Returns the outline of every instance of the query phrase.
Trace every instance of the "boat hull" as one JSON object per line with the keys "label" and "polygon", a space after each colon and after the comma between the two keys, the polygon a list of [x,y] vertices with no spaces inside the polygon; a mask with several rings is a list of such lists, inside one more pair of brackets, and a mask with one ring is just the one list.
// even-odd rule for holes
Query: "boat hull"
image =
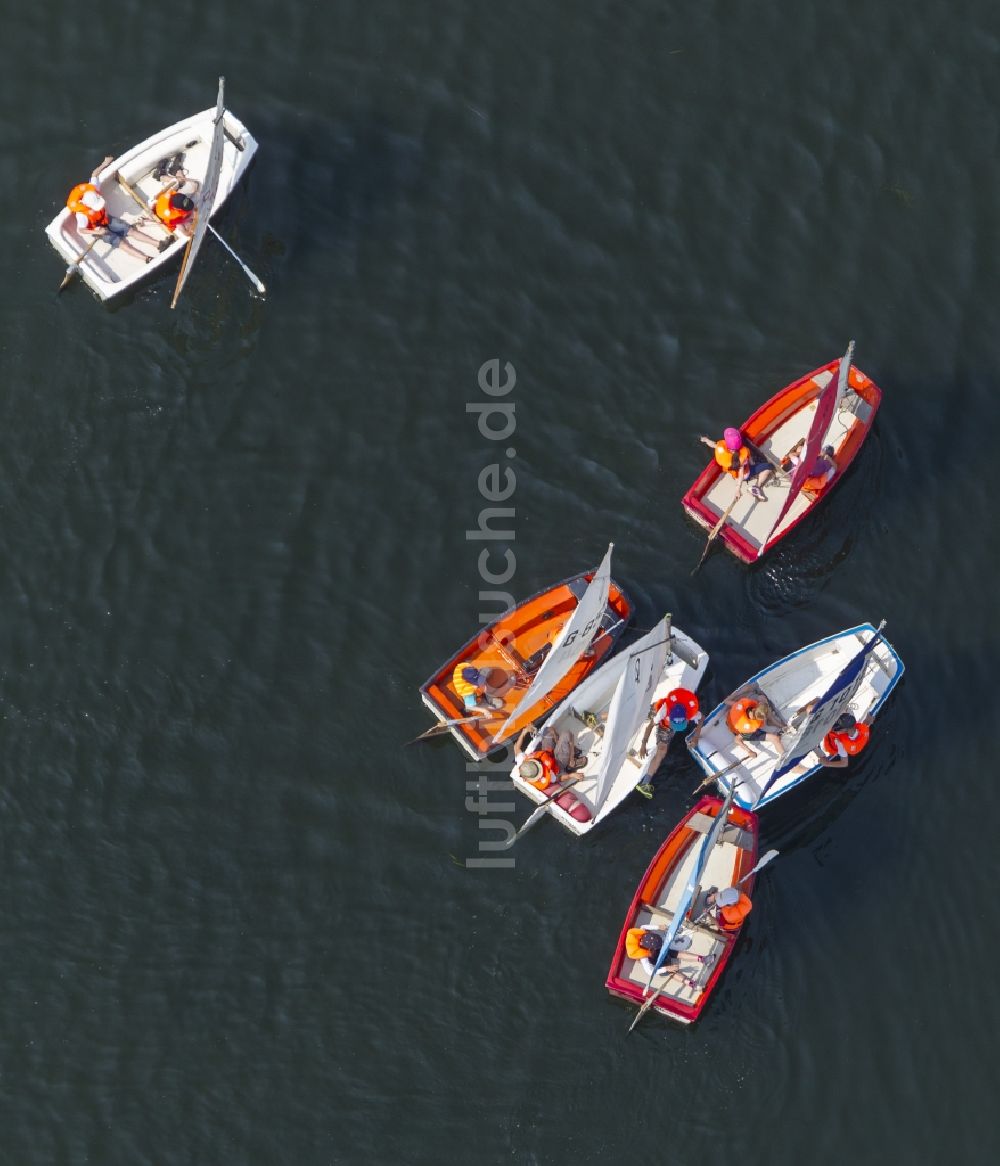
{"label": "boat hull", "polygon": [[[626,935],[634,927],[667,928],[672,918],[671,903],[676,903],[695,860],[699,844],[724,804],[720,798],[706,795],[678,823],[656,853],[639,884],[622,927],[605,986],[612,995],[641,1007],[646,999],[649,968],[627,956]],[[742,929],[725,933],[710,923],[687,923],[683,929],[692,939],[691,953],[715,958],[708,973],[697,971],[694,984],[673,976],[658,993],[653,1009],[684,1025],[697,1021],[716,988],[733,953]],[[757,862],[758,838],[758,816],[733,805],[728,814],[729,821],[707,864],[698,901],[693,906],[691,917],[698,918],[709,889],[733,885],[750,872]],[[751,895],[756,876],[751,875],[740,889]]]}
{"label": "boat hull", "polygon": [[[133,224],[142,218],[142,210],[115,178],[117,171],[149,205],[162,187],[151,173],[161,159],[182,151],[185,155],[184,165],[195,180],[204,177],[213,132],[215,107],[173,124],[117,157],[99,172],[97,183],[111,216]],[[154,255],[148,264],[124,251],[105,235],[88,251],[94,236],[77,230],[76,216],[64,206],[45,229],[51,244],[69,264],[86,254],[77,267],[86,284],[104,301],[119,295],[171,261],[185,246],[188,238],[178,232],[167,249]],[[214,216],[245,173],[257,149],[257,143],[242,122],[227,110],[224,121],[226,133],[220,177],[210,216]],[[141,229],[158,238],[170,238],[170,233],[161,224],[146,222]]]}
{"label": "boat hull", "polygon": [[[789,722],[806,703],[823,695],[837,674],[877,631],[869,622],[838,633],[800,649],[755,674],[730,696],[734,696],[752,684],[764,693],[780,717]],[[744,808],[760,809],[791,790],[823,767],[815,750],[806,755],[801,766],[778,779],[758,801],[758,794],[783,759],[766,742],[753,742],[759,756],[745,760],[717,780],[723,793],[736,781],[735,803]],[[904,673],[903,661],[885,638],[873,648],[866,665],[864,679],[847,708],[857,720],[872,720]],[[726,704],[721,703],[707,715],[699,741],[690,752],[707,775],[719,773],[744,756],[736,746],[736,738],[726,722]]]}
{"label": "boat hull", "polygon": [[[868,376],[852,364],[847,378],[850,391],[835,416],[829,432],[829,443],[835,448],[836,474],[820,493],[812,494],[803,489],[775,531],[771,530],[787,497],[789,482],[788,475],[777,472],[765,488],[766,501],[757,500],[745,489],[733,507],[717,538],[727,550],[746,563],[754,563],[791,533],[835,487],[855,459],[871,429],[881,401],[881,391]],[[839,358],[796,380],[778,392],[750,416],[739,429],[767,455],[779,462],[809,429],[820,393],[841,368]],[[712,459],[681,500],[685,511],[703,528],[712,530],[736,494],[736,482]]]}
{"label": "boat hull", "polygon": [[[526,751],[537,748],[539,740],[547,727],[572,733],[578,749],[588,755],[587,767],[571,775],[575,780],[571,793],[594,815],[588,821],[580,821],[553,800],[548,800],[548,813],[562,827],[576,836],[586,834],[603,820],[634,791],[636,785],[647,778],[649,765],[656,750],[655,736],[650,740],[646,758],[626,757],[619,774],[615,777],[601,806],[594,805],[590,796],[595,787],[600,761],[599,751],[600,735],[596,727],[586,725],[577,712],[585,710],[599,717],[607,713],[617,682],[628,660],[628,650],[624,650],[591,674],[546,720]],[[653,694],[653,701],[659,700],[674,688],[683,687],[693,692],[697,690],[708,664],[708,654],[694,641],[675,626],[671,632],[673,657],[666,665]],[[522,779],[515,764],[510,773],[513,785],[536,805],[546,801],[553,790],[541,791]],[[629,747],[638,750],[644,730],[641,725]]]}
{"label": "boat hull", "polygon": [[571,615],[594,573],[590,571],[564,581],[531,597],[473,636],[420,687],[422,701],[440,723],[470,716],[452,683],[453,672],[459,663],[493,671],[496,678],[488,692],[504,702],[494,721],[483,728],[478,724],[452,725],[449,730],[471,759],[480,760],[518,734],[537,717],[546,717],[609,655],[633,615],[632,601],[612,579],[606,609],[588,655],[582,656],[551,691],[528,709],[522,710],[499,740],[492,736],[515,707],[530,679],[524,664],[556,636]]}

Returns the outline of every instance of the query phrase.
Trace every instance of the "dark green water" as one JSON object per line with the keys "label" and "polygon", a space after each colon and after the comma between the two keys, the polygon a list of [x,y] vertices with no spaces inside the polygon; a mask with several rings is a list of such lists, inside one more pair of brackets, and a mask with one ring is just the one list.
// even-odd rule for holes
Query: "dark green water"
{"label": "dark green water", "polygon": [[[95,12],[61,2],[7,11],[3,60],[0,462],[0,806],[0,1162],[15,1164],[603,1163],[621,1156],[681,1163],[992,1163],[1000,1150],[994,1104],[998,856],[993,834],[996,503],[991,466],[998,383],[1000,26],[992,3],[605,2],[155,6],[130,2]],[[783,852],[759,884],[747,937],[704,1018],[689,1032],[652,1018],[628,1038],[629,1012],[602,987],[625,909],[652,852],[688,805],[698,773],[684,754],[670,757],[652,803],[633,801],[582,842],[542,824],[517,846],[513,869],[468,869],[486,833],[464,802],[473,779],[454,744],[401,747],[428,724],[416,687],[478,624],[478,475],[499,450],[476,429],[477,370],[492,358],[514,366],[514,590],[520,597],[597,561],[608,541],[643,628],[665,609],[713,654],[703,694],[711,702],[778,655],[860,620],[885,618],[908,674],[877,723],[873,745],[844,778],[820,780],[764,815],[762,842]],[[63,267],[41,232],[69,190],[99,159],[212,102],[218,73],[261,153],[217,225],[270,286],[261,304],[222,251],[207,243],[178,312],[168,311],[170,276],[109,311],[81,287],[55,298]],[[696,436],[740,420],[783,383],[841,353],[849,337],[885,396],[876,431],[848,479],[791,542],[754,571],[718,554],[692,579],[703,538],[684,520],[678,499],[704,462]]]}

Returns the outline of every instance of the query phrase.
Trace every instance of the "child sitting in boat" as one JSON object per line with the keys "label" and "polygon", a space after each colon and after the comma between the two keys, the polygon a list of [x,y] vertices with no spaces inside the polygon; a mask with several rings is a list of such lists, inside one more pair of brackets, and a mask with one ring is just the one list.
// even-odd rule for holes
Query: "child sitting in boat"
{"label": "child sitting in boat", "polygon": [[[838,468],[835,459],[835,451],[833,445],[826,445],[818,456],[811,475],[802,483],[802,489],[817,496],[835,476]],[[802,437],[782,461],[782,467],[792,474],[801,465],[806,439]]]}
{"label": "child sitting in boat", "polygon": [[568,731],[557,732],[551,725],[546,727],[539,740],[537,749],[530,754],[526,752],[528,742],[538,729],[533,725],[528,725],[520,734],[514,746],[514,762],[519,768],[519,775],[525,780],[537,785],[545,773],[548,777],[546,786],[563,774],[577,771],[586,767],[587,755],[580,750],[572,733]]}
{"label": "child sitting in boat", "polygon": [[97,186],[98,177],[106,164],[112,160],[112,156],[108,156],[94,169],[89,182],[79,184],[72,189],[67,198],[67,207],[74,214],[77,228],[81,235],[109,236],[113,243],[123,251],[148,264],[155,256],[145,252],[133,244],[126,236],[137,238],[158,249],[160,241],[141,230],[139,226],[108,214],[106,203]]}
{"label": "child sitting in boat", "polygon": [[710,890],[706,900],[706,910],[715,910],[717,923],[720,928],[727,931],[737,931],[752,909],[752,900],[735,885],[720,890]]}
{"label": "child sitting in boat", "polygon": [[452,685],[468,711],[488,713],[503,707],[503,702],[499,697],[488,695],[486,691],[490,677],[490,669],[480,669],[461,661],[453,670]]}
{"label": "child sitting in boat", "polygon": [[743,695],[735,694],[722,703],[727,710],[726,717],[727,724],[738,740],[745,748],[747,757],[756,756],[758,752],[749,743],[753,741],[764,740],[780,753],[782,748],[781,733],[783,727],[770,722],[769,716],[773,711],[763,695],[752,689],[745,689]]}
{"label": "child sitting in boat", "polygon": [[[662,948],[665,932],[658,930],[639,927],[630,929],[626,934],[626,953],[628,957],[640,962],[648,975],[652,972],[653,966]],[[712,958],[688,952],[692,944],[691,936],[687,935],[677,935],[672,941],[666,957],[661,965],[658,975],[668,971],[672,975],[680,974],[682,962],[704,964]]]}
{"label": "child sitting in boat", "polygon": [[665,698],[657,701],[651,706],[650,714],[636,760],[643,760],[648,754],[648,741],[655,726],[656,732],[656,750],[649,765],[644,780],[636,785],[635,790],[650,799],[654,793],[651,780],[666,756],[675,733],[684,733],[690,726],[694,726],[688,742],[689,748],[694,748],[700,735],[703,718],[697,696],[685,688],[677,688],[669,692]]}
{"label": "child sitting in boat", "polygon": [[725,429],[723,438],[716,442],[703,434],[699,439],[714,451],[715,459],[723,471],[729,474],[742,487],[743,483],[755,479],[750,485],[750,493],[759,500],[767,499],[762,488],[773,475],[773,468],[754,446],[745,439],[739,429],[730,427]]}

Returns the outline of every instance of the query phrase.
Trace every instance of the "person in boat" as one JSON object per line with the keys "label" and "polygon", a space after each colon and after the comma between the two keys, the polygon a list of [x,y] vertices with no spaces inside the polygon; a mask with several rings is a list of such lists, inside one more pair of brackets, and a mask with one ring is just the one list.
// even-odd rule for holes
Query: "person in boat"
{"label": "person in boat", "polygon": [[730,886],[720,890],[711,890],[706,899],[706,910],[715,912],[716,921],[719,928],[725,931],[738,931],[752,909],[752,900],[736,886]]}
{"label": "person in boat", "polygon": [[[833,445],[825,445],[818,456],[811,475],[806,478],[802,484],[803,489],[814,495],[820,494],[837,473],[838,468],[835,458],[835,451]],[[806,438],[801,438],[782,461],[782,467],[793,474],[803,460]]]}
{"label": "person in boat", "polygon": [[489,713],[503,707],[503,702],[500,698],[488,694],[489,669],[480,669],[461,661],[454,669],[452,677],[452,685],[468,711],[484,713]]}
{"label": "person in boat", "polygon": [[143,231],[137,224],[130,224],[121,219],[109,215],[105,201],[97,185],[98,176],[108,162],[112,161],[112,156],[107,156],[94,170],[88,182],[79,184],[72,189],[67,198],[67,207],[74,214],[77,228],[82,236],[105,236],[113,241],[113,245],[146,263],[150,263],[154,256],[140,249],[133,240],[146,242],[157,251],[161,249],[159,240]]}
{"label": "person in boat", "polygon": [[656,748],[645,777],[635,788],[643,796],[651,798],[653,794],[652,780],[667,754],[674,735],[692,729],[688,744],[693,747],[697,742],[700,735],[703,718],[697,696],[685,688],[676,688],[652,705],[641,744],[636,759],[643,760],[648,756],[649,739],[655,728],[656,738]]}
{"label": "person in boat", "polygon": [[191,177],[184,166],[185,156],[183,152],[178,152],[172,156],[163,158],[152,171],[152,177],[161,184],[161,191],[173,191],[192,196],[200,189],[201,184],[198,180]]}
{"label": "person in boat", "polygon": [[734,696],[726,699],[723,704],[726,709],[726,722],[738,740],[745,748],[747,757],[757,755],[757,750],[752,747],[751,742],[763,740],[780,752],[782,748],[781,734],[783,726],[773,724],[769,718],[773,712],[763,695],[750,691],[741,696]]}
{"label": "person in boat", "polygon": [[843,768],[847,766],[850,758],[861,752],[869,743],[870,731],[868,724],[864,721],[858,722],[850,711],[841,715],[824,738],[817,752],[822,766],[834,768]]}
{"label": "person in boat", "polygon": [[[629,929],[626,935],[626,956],[637,961],[648,960],[654,964],[662,949],[665,933],[656,929],[638,927]],[[669,973],[673,976],[681,973],[683,964],[704,964],[712,962],[712,957],[699,955],[689,951],[693,941],[689,935],[681,934],[675,936],[657,974]]]}
{"label": "person in boat", "polygon": [[739,429],[731,427],[725,429],[722,439],[715,441],[702,434],[700,440],[713,450],[716,461],[724,472],[729,474],[741,488],[744,483],[749,482],[751,494],[759,500],[765,500],[766,496],[762,488],[773,477],[774,469],[756,447],[747,442]]}
{"label": "person in boat", "polygon": [[179,232],[187,236],[193,232],[195,203],[189,195],[164,189],[153,202],[153,211],[157,219],[172,233]]}
{"label": "person in boat", "polygon": [[586,766],[588,756],[578,749],[574,735],[567,731],[557,731],[553,726],[547,726],[539,739],[537,748],[530,753],[527,752],[528,742],[537,732],[535,725],[529,725],[521,732],[514,746],[514,762],[518,767],[519,776],[542,791],[552,785],[558,783],[563,775],[578,771]]}

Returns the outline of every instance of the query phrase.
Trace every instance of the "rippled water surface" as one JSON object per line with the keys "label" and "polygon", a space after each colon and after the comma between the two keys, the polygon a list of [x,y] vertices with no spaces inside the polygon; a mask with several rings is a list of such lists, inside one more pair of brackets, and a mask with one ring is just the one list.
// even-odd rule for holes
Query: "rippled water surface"
{"label": "rippled water surface", "polygon": [[[999,25],[993,3],[644,2],[231,4],[82,8],[60,1],[7,13],[3,76],[0,362],[0,643],[2,650],[0,889],[0,1161],[18,1164],[604,1163],[619,1156],[687,1163],[994,1162],[1000,1147],[994,1113],[998,854],[993,829],[997,531],[993,442],[1000,382]],[[517,845],[513,869],[469,869],[488,833],[465,803],[472,774],[451,742],[402,747],[428,724],[416,687],[479,623],[478,475],[509,443],[516,479],[513,589],[520,597],[597,562],[608,541],[643,628],[665,610],[713,654],[703,695],[713,702],[767,662],[850,623],[884,618],[908,673],[877,722],[872,746],[845,776],[819,778],[764,814],[762,842],[782,854],[759,882],[748,932],[704,1018],[690,1031],[651,1017],[628,1038],[629,1011],[602,987],[627,904],[652,852],[688,806],[699,773],[683,752],[670,756],[652,802],[633,801],[582,841],[543,823]],[[102,157],[212,103],[219,72],[261,152],[217,226],[270,287],[261,303],[223,252],[207,242],[178,310],[169,312],[169,274],[109,310],[79,286],[56,298],[63,267],[41,233],[67,192]],[[845,482],[787,544],[751,571],[718,552],[691,578],[704,538],[684,519],[678,500],[704,462],[697,436],[741,420],[778,387],[842,352],[849,338],[885,397],[874,433]],[[501,447],[476,429],[477,369],[492,357],[513,365],[516,432]],[[490,793],[493,820],[525,816],[500,787]]]}

